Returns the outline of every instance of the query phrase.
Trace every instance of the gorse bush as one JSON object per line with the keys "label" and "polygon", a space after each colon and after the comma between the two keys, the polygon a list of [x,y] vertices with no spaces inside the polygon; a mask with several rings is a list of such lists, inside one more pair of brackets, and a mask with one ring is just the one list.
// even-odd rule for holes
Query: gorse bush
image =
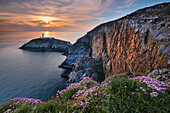
{"label": "gorse bush", "polygon": [[69,86],[65,89],[57,92],[56,97],[52,97],[48,102],[42,102],[36,99],[20,98],[15,98],[4,104],[0,108],[0,112],[11,113],[11,112],[16,113],[73,113],[80,113],[78,112],[87,113],[107,113],[117,112],[115,113],[123,112],[128,113],[133,112],[131,113],[142,112],[168,112],[169,108],[169,82],[166,83],[155,80],[149,77],[141,76],[143,77],[137,77],[130,79],[118,78],[106,81],[101,84],[98,83],[91,78],[86,77],[79,83],[74,83]]}

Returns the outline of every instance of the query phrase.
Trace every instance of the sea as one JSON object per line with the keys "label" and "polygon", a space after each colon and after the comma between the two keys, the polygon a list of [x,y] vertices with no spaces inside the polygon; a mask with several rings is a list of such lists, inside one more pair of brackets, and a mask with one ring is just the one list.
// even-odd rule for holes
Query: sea
{"label": "sea", "polygon": [[[61,53],[57,52],[36,52],[25,50],[18,49],[21,45],[31,40],[32,39],[38,38],[41,36],[42,32],[0,32],[0,104],[9,100],[13,98],[21,97],[24,98],[30,98],[39,99],[43,101],[45,101],[49,100],[51,96],[55,96],[56,92],[65,88],[65,84],[67,80],[67,78],[63,78],[59,75],[61,75],[63,71],[63,69],[57,67],[66,59],[66,56],[61,55]],[[84,32],[50,32],[46,31],[46,32],[42,31],[48,36],[67,41],[74,43],[79,37],[83,36]]]}

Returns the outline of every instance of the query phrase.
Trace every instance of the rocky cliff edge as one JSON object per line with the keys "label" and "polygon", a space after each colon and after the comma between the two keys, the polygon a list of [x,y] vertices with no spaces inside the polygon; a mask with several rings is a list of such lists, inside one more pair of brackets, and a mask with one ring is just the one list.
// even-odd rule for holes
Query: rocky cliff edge
{"label": "rocky cliff edge", "polygon": [[[103,66],[104,75],[105,77],[120,73],[131,72],[133,73],[136,72],[148,73],[155,69],[159,69],[168,68],[169,70],[170,59],[169,55],[170,47],[170,7],[170,3],[164,3],[141,9],[136,11],[128,15],[117,20],[111,21],[100,25],[95,28],[89,32],[84,36],[82,38],[78,39],[76,43],[69,49],[67,59],[62,63],[60,67],[68,69],[75,71],[73,67],[75,67],[77,61],[82,57],[100,58]],[[68,74],[69,78],[76,78],[77,74],[71,75]],[[82,74],[83,75],[86,73]]]}

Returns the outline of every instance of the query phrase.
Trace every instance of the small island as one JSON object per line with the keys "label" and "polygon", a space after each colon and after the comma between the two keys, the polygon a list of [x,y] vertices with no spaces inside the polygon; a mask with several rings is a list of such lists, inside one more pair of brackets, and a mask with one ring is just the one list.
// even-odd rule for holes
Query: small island
{"label": "small island", "polygon": [[32,40],[18,48],[20,49],[34,51],[51,51],[62,52],[67,53],[69,48],[73,45],[70,43],[70,42],[57,39],[49,37],[44,37],[44,33],[42,33],[42,37],[36,39],[32,39]]}

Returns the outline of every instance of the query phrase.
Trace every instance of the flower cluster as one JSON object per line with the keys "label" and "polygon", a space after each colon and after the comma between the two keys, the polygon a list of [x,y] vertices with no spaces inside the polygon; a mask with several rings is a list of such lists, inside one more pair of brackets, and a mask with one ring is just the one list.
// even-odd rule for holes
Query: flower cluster
{"label": "flower cluster", "polygon": [[[73,95],[73,97],[79,96],[81,94],[88,89],[87,88],[86,86],[90,84],[94,84],[99,85],[99,83],[93,80],[93,79],[89,77],[85,77],[78,83],[73,83],[70,85],[65,89],[61,91],[58,91],[59,94],[62,94],[69,91],[73,89],[79,89],[77,88],[82,87],[85,89],[81,90],[77,90],[79,91],[75,94],[77,95]],[[57,99],[59,97],[57,93],[56,95]]]}
{"label": "flower cluster", "polygon": [[87,85],[91,82],[88,80],[93,80],[94,83],[98,85],[100,84],[92,79],[94,78],[87,77],[84,77],[80,82],[80,84],[84,85],[82,84]]}
{"label": "flower cluster", "polygon": [[8,110],[3,113],[12,113],[13,111],[14,109],[14,111],[17,110],[17,106],[21,103],[19,101],[17,102],[12,103],[14,104],[11,103],[8,108]]}
{"label": "flower cluster", "polygon": [[[150,77],[143,76],[139,76],[137,77],[131,78],[132,80],[136,80],[142,83],[146,83],[148,87],[157,91],[163,94],[165,94],[165,91],[167,89],[162,87],[170,87],[170,82],[164,83],[166,82],[156,80]],[[158,96],[158,93],[157,92],[153,92],[149,94],[152,96],[150,97],[154,97]],[[145,92],[147,91],[141,87],[140,88],[141,90]]]}
{"label": "flower cluster", "polygon": [[73,89],[77,89],[80,85],[80,83],[74,83],[70,85],[65,89],[61,91],[58,91],[59,94],[62,94],[69,91]]}
{"label": "flower cluster", "polygon": [[110,79],[109,81],[105,81],[105,82],[101,84],[101,87],[108,87],[110,85],[111,81]]}
{"label": "flower cluster", "polygon": [[13,101],[21,101],[32,104],[45,103],[39,100],[40,99],[27,98],[14,98],[10,100]]}
{"label": "flower cluster", "polygon": [[8,109],[8,110],[3,113],[12,113],[13,112],[12,109]]}
{"label": "flower cluster", "polygon": [[158,93],[157,92],[153,92],[149,94],[152,96],[150,97],[154,97],[158,96]]}

